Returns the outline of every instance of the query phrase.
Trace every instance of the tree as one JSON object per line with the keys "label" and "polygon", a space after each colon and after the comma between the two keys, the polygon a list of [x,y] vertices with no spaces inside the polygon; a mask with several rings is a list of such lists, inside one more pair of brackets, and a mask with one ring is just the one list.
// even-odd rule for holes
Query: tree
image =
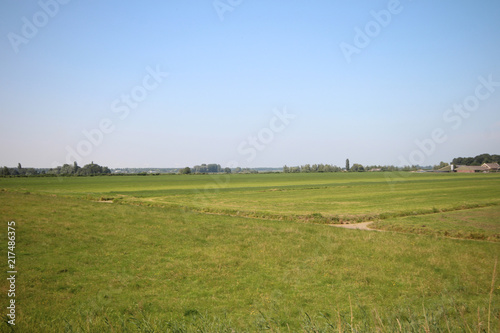
{"label": "tree", "polygon": [[224,167],[224,172],[227,174],[231,174],[232,173],[231,168],[227,167],[225,169]]}
{"label": "tree", "polygon": [[73,174],[73,167],[68,164],[64,164],[61,169],[60,172],[60,173],[65,175],[69,175]]}
{"label": "tree", "polygon": [[90,176],[103,174],[107,174],[111,173],[110,169],[107,167],[103,167],[99,165],[92,162],[91,164],[88,164],[79,169],[77,174],[79,175],[86,176]]}
{"label": "tree", "polygon": [[461,157],[455,158],[452,160],[452,164],[457,165],[482,165],[483,163],[487,163],[500,162],[500,156],[498,155],[491,155],[486,153],[484,154],[478,155],[474,157]]}
{"label": "tree", "polygon": [[191,169],[190,167],[186,167],[180,170],[180,174],[191,174]]}
{"label": "tree", "polygon": [[350,169],[350,164],[349,159],[346,159],[346,171],[349,171]]}
{"label": "tree", "polygon": [[285,165],[283,168],[283,172],[285,173],[289,173],[290,172],[289,167]]}
{"label": "tree", "polygon": [[433,170],[438,170],[447,166],[449,166],[449,164],[445,162],[441,161],[439,165],[435,165],[433,168]]}
{"label": "tree", "polygon": [[33,168],[26,168],[28,169],[23,169],[23,171],[24,175],[29,176],[33,176],[38,174],[38,172]]}
{"label": "tree", "polygon": [[218,173],[222,172],[222,167],[218,164],[202,164],[201,166],[199,165],[195,165],[192,169],[192,173]]}
{"label": "tree", "polygon": [[220,165],[218,164],[208,164],[207,168],[209,173],[217,173],[221,172],[221,168],[222,169]]}
{"label": "tree", "polygon": [[363,166],[359,164],[353,164],[352,168],[350,170],[354,172],[364,172],[365,170]]}
{"label": "tree", "polygon": [[21,163],[18,163],[17,169],[13,169],[12,172],[13,175],[24,175],[26,170],[23,169],[21,165]]}
{"label": "tree", "polygon": [[5,176],[9,176],[10,174],[9,168],[6,166],[4,166],[1,170],[1,175]]}
{"label": "tree", "polygon": [[207,173],[208,171],[207,165],[205,164],[200,165],[202,166],[198,165],[194,166],[192,172],[195,173]]}

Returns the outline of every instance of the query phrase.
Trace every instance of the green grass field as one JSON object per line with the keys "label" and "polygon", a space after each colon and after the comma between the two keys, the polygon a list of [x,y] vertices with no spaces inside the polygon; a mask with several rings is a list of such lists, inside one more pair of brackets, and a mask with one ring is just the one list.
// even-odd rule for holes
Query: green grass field
{"label": "green grass field", "polygon": [[[0,217],[4,224],[1,244],[7,252],[7,221],[16,220],[17,309],[16,330],[47,332],[195,332],[268,331],[297,332],[498,332],[500,325],[500,284],[496,264],[500,250],[500,175],[394,174],[295,174],[150,176],[43,178],[0,178]],[[333,228],[324,224],[374,220],[376,227],[388,232],[380,232]],[[1,284],[0,304],[6,309],[8,285]],[[0,330],[8,332],[11,328],[3,322]]]}
{"label": "green grass field", "polygon": [[[136,176],[47,178],[10,178],[0,179],[0,188],[13,191],[69,196],[94,200],[111,200],[116,203],[187,209],[201,212],[237,216],[266,218],[277,220],[303,221],[327,224],[334,223],[351,223],[429,214],[500,205],[500,174],[453,174],[369,173],[330,173],[326,174],[274,174],[240,175]],[[499,229],[487,231],[487,237],[493,240],[498,236]],[[453,225],[451,232],[456,230],[457,225]],[[463,233],[464,237],[471,234]]]}
{"label": "green grass field", "polygon": [[378,222],[374,225],[379,229],[424,234],[435,234],[446,237],[465,238],[500,242],[500,206],[492,206],[490,207],[464,210],[442,213],[438,213],[416,216],[411,216],[400,218],[392,218]]}

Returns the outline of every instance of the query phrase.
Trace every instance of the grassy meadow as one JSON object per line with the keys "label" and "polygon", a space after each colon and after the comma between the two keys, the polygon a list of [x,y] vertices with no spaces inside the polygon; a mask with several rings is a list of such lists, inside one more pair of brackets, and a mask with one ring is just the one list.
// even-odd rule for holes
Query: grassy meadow
{"label": "grassy meadow", "polygon": [[[329,224],[336,223],[351,223],[429,214],[500,205],[500,174],[433,174],[391,173],[312,173],[308,174],[268,174],[135,176],[24,178],[0,178],[0,188],[11,191],[67,196],[92,200],[109,201],[116,203],[184,209],[216,214]],[[489,233],[488,237],[498,233],[497,229]]]}
{"label": "grassy meadow", "polygon": [[[500,175],[490,174],[471,175],[372,173],[339,173],[335,174],[297,174],[132,176],[47,178],[0,178],[0,219],[4,224],[1,245],[7,249],[7,221],[16,220],[17,310],[16,329],[20,331],[49,332],[262,332],[497,332],[500,328],[500,285],[497,262],[500,251]],[[328,223],[352,223],[370,220],[384,232],[331,228]],[[8,285],[4,282],[0,295],[0,303],[6,306]],[[0,329],[7,332],[11,329],[4,321]]]}
{"label": "grassy meadow", "polygon": [[385,230],[397,231],[424,234],[435,234],[446,237],[465,238],[500,242],[500,206],[491,206],[489,207],[461,210],[442,213],[438,213],[414,216],[409,216],[397,218],[391,218],[376,222],[374,226],[380,229]]}

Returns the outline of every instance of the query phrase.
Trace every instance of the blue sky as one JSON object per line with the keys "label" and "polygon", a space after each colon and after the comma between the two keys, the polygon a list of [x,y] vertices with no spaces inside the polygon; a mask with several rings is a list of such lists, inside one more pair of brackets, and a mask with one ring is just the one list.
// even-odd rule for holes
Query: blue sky
{"label": "blue sky", "polygon": [[347,157],[352,163],[398,165],[415,162],[425,166],[458,157],[500,152],[500,4],[497,0],[471,1],[392,0],[388,1],[252,1],[246,0],[186,1],[104,1],[52,0],[30,1],[4,0],[0,5],[0,165],[46,167],[75,160],[81,165],[92,162],[113,167],[181,167],[204,163],[249,167],[328,163],[343,166]]}

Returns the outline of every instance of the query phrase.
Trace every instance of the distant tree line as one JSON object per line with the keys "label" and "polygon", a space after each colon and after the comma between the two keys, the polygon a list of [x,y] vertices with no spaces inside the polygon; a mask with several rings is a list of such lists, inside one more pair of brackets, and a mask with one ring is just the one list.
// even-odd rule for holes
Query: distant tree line
{"label": "distant tree line", "polygon": [[[23,168],[20,162],[16,168],[0,167],[0,177],[17,176],[25,177],[34,176],[85,176],[104,175],[111,174],[111,170],[107,167],[92,163],[79,167],[75,161],[72,165],[68,164],[49,169]],[[417,165],[399,167],[393,166],[389,166],[371,165],[365,166],[356,163],[351,166],[348,158],[344,169],[337,166],[328,164],[307,164],[300,166],[290,166],[285,165],[282,170],[285,173],[315,173],[348,171],[353,172],[376,171],[417,171],[422,169],[427,170],[437,170],[450,165],[442,161],[437,165],[424,167]],[[222,168],[220,164],[203,164],[179,169],[177,173],[184,174],[239,173],[258,173],[258,169],[242,168]],[[474,157],[459,157],[452,160],[452,165],[463,165],[478,166],[487,163],[500,163],[500,155],[482,154]],[[127,173],[135,171],[137,169],[124,169]],[[169,172],[175,172],[176,169],[163,169]],[[159,174],[159,168],[155,174]],[[146,174],[146,172],[142,172],[138,174]]]}
{"label": "distant tree line", "polygon": [[111,174],[111,170],[107,167],[98,165],[93,163],[82,166],[84,167],[79,167],[75,161],[73,165],[65,164],[49,170],[47,173],[49,174],[62,175],[68,175],[87,176],[102,175]]}
{"label": "distant tree line", "polygon": [[455,165],[479,166],[485,163],[500,163],[500,155],[499,155],[482,154],[474,157],[461,157],[455,158],[452,160],[452,164]]}
{"label": "distant tree line", "polygon": [[438,170],[445,167],[449,166],[449,163],[448,163],[441,161],[440,164],[436,165],[433,166],[433,170]]}
{"label": "distant tree line", "polygon": [[35,176],[39,174],[38,170],[34,168],[23,168],[19,162],[17,168],[9,168],[5,166],[1,168],[0,169],[0,176]]}
{"label": "distant tree line", "polygon": [[218,173],[222,172],[222,168],[220,164],[203,164],[201,165],[197,165],[192,168],[191,167],[191,172],[194,173]]}
{"label": "distant tree line", "polygon": [[357,172],[361,172],[365,171],[365,167],[360,164],[355,163],[351,167],[348,160],[346,160],[346,168],[344,169],[334,165],[326,164],[312,164],[314,165],[307,164],[300,166],[293,166],[289,167],[285,165],[283,168],[283,173],[316,173],[339,172],[346,171]]}
{"label": "distant tree line", "polygon": [[233,172],[235,173],[252,174],[256,174],[260,172],[256,169],[246,168],[236,167]]}
{"label": "distant tree line", "polygon": [[346,162],[346,168],[343,169],[339,167],[334,165],[324,164],[314,164],[312,165],[308,164],[301,166],[283,166],[283,173],[311,173],[334,172],[346,172],[344,171],[353,172],[376,171],[380,172],[403,171],[412,171],[437,169],[447,165],[449,165],[443,162],[439,165],[435,166],[423,166],[415,165],[399,167],[390,165],[389,166],[373,165],[362,166],[361,164],[355,163],[351,166],[348,160]]}
{"label": "distant tree line", "polygon": [[314,164],[312,165],[308,164],[304,164],[306,165],[298,166],[292,166],[288,167],[286,164],[283,168],[283,172],[286,173],[313,173],[334,172],[341,172],[342,170],[340,167],[328,164]]}
{"label": "distant tree line", "polygon": [[428,167],[424,167],[417,165],[399,167],[391,165],[368,165],[364,167],[365,171],[369,171],[373,170],[378,171],[406,171],[414,171],[425,168],[429,168]]}
{"label": "distant tree line", "polygon": [[55,168],[47,169],[23,168],[20,163],[19,163],[17,168],[9,168],[5,166],[0,169],[0,176],[23,176],[25,177],[34,176],[85,176],[104,175],[112,173],[108,167],[107,167],[92,163],[86,165],[80,168],[75,161],[72,165],[66,164],[59,166]]}
{"label": "distant tree line", "polygon": [[197,165],[191,168],[189,167],[182,168],[177,171],[181,174],[197,174],[220,173],[224,173],[228,174],[235,173],[258,173],[258,171],[254,169],[237,167],[237,168],[232,169],[228,167],[222,168],[220,164],[203,164],[201,165]]}
{"label": "distant tree line", "polygon": [[143,175],[146,174],[150,175],[163,174],[174,174],[178,172],[180,170],[177,168],[131,168],[127,167],[125,168],[121,168],[111,169],[112,173],[116,174],[125,175],[132,175],[139,174]]}

